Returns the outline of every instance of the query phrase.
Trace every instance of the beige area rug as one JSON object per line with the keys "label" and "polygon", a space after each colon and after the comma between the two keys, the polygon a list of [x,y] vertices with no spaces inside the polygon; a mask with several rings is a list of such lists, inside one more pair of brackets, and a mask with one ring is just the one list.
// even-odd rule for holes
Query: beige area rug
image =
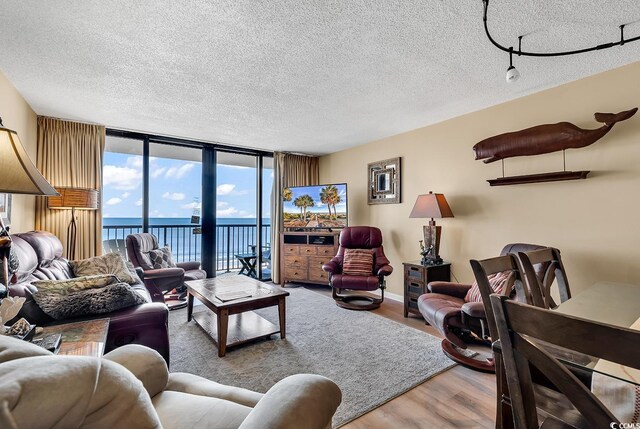
{"label": "beige area rug", "polygon": [[[343,400],[334,417],[333,426],[339,427],[411,389],[454,365],[442,352],[439,338],[368,312],[346,310],[337,307],[332,299],[302,288],[286,288],[292,294],[287,299],[287,338],[281,341],[278,335],[272,335],[273,339],[228,349],[225,358],[218,358],[215,345],[209,336],[193,322],[186,323],[186,308],[170,312],[171,371],[189,372],[222,383],[246,388],[264,393],[274,384],[286,376],[298,373],[312,373],[326,376],[338,384],[342,390]],[[257,311],[260,315],[278,325],[277,306]],[[210,311],[200,304],[195,311]]]}

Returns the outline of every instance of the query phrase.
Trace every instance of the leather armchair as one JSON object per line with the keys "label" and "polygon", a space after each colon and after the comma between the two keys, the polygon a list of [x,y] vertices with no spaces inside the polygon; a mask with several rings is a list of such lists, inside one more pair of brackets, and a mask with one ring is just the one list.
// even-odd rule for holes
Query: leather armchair
{"label": "leather armchair", "polygon": [[[323,270],[329,273],[329,279],[332,290],[332,295],[337,305],[347,309],[362,310],[369,310],[378,308],[384,299],[385,277],[392,273],[393,269],[385,255],[382,244],[382,235],[379,228],[366,226],[345,227],[340,234],[338,254],[322,266]],[[373,250],[374,264],[372,268],[371,275],[363,276],[346,275],[342,273],[345,249],[368,249]],[[374,291],[381,288],[381,298],[375,298],[368,295],[356,294],[342,294],[342,290]],[[365,302],[359,305],[358,302]]]}
{"label": "leather armchair", "polygon": [[203,279],[207,277],[206,272],[200,268],[200,262],[194,261],[176,263],[176,267],[156,269],[152,266],[149,256],[149,251],[154,250],[159,248],[158,241],[154,235],[149,233],[129,234],[126,239],[126,247],[128,256],[133,265],[142,269],[144,273],[144,283],[151,293],[151,297],[154,302],[165,302],[170,309],[174,309],[181,308],[186,306],[186,301],[183,296],[179,297],[175,295],[167,295],[166,292],[184,289],[184,281]]}
{"label": "leather armchair", "polygon": [[322,376],[310,374],[292,375],[278,382],[264,394],[237,387],[227,386],[189,373],[169,373],[165,361],[154,351],[143,346],[128,345],[107,354],[102,358],[67,356],[56,356],[37,346],[13,338],[0,336],[0,403],[10,404],[0,416],[0,426],[5,427],[146,428],[185,429],[189,428],[288,429],[302,428],[325,429],[330,427],[332,417],[341,401],[341,391],[335,383]]}
{"label": "leather armchair", "polygon": [[[460,283],[436,281],[427,285],[428,293],[418,297],[418,307],[427,324],[433,326],[444,337],[443,348],[448,356],[462,364],[480,370],[490,372],[494,370],[492,363],[478,362],[465,357],[465,355],[456,351],[456,347],[462,349],[466,349],[468,343],[475,342],[489,344],[490,335],[487,322],[484,302],[466,302],[464,298],[473,285]],[[543,249],[545,246],[521,243],[512,243],[506,245],[499,254],[502,256]],[[511,297],[523,302],[531,302],[530,294],[519,281],[517,287]],[[535,275],[544,276],[547,267],[542,263],[535,267]]]}
{"label": "leather armchair", "polygon": [[[18,315],[39,326],[46,326],[61,322],[53,319],[43,312],[33,299],[32,294],[38,289],[30,283],[36,280],[56,279],[60,280],[74,277],[68,261],[62,257],[63,249],[62,244],[57,237],[47,231],[34,231],[12,235],[12,247],[20,263],[18,270],[15,274],[16,283],[9,286],[10,296],[22,296],[27,299]],[[109,328],[105,348],[106,352],[129,343],[145,345],[159,352],[169,364],[168,312],[165,305],[152,302],[149,292],[144,284],[135,284],[131,287],[148,302],[148,303],[92,317],[75,318],[61,321],[67,323],[98,318],[109,318]]]}

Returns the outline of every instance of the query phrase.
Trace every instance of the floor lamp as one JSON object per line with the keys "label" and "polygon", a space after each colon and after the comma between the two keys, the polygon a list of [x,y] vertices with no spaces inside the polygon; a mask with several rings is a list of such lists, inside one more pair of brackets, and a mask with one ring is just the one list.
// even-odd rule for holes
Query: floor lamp
{"label": "floor lamp", "polygon": [[76,258],[76,247],[77,225],[75,210],[98,210],[98,191],[94,189],[70,187],[55,187],[59,194],[58,196],[52,196],[48,198],[48,209],[71,209],[71,219],[67,231],[67,240],[66,245],[67,253],[67,257],[72,260]]}
{"label": "floor lamp", "polygon": [[[0,193],[23,194],[49,196],[58,194],[55,190],[39,172],[25,151],[16,132],[4,127],[0,117]],[[3,267],[0,279],[7,291],[0,291],[0,299],[8,294],[8,287],[10,280],[8,267],[12,241],[4,221],[0,215],[0,256]]]}

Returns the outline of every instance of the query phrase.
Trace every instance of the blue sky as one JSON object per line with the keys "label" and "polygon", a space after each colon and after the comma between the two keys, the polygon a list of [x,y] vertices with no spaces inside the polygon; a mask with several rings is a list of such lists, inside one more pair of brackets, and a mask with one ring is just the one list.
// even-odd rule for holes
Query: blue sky
{"label": "blue sky", "polygon": [[[201,203],[202,165],[196,162],[150,157],[150,218],[187,218],[194,214],[194,209],[200,209]],[[103,216],[114,218],[142,218],[142,156],[109,152],[105,152],[103,176]],[[255,168],[219,165],[217,169],[217,216],[228,218],[255,218],[256,209]],[[263,199],[263,217],[269,217],[269,198],[273,179],[271,170],[265,170],[263,177],[264,194]]]}
{"label": "blue sky", "polygon": [[[307,187],[290,188],[292,191],[292,200],[288,202],[284,202],[283,210],[286,212],[298,214],[300,212],[300,208],[294,206],[293,201],[299,196],[307,194],[313,198],[314,202],[314,207],[307,208],[307,212],[318,213],[328,213],[327,205],[320,202],[320,190],[325,186],[311,186]],[[347,207],[346,184],[335,184],[336,187],[341,198],[341,202],[335,206],[338,213],[346,213]]]}

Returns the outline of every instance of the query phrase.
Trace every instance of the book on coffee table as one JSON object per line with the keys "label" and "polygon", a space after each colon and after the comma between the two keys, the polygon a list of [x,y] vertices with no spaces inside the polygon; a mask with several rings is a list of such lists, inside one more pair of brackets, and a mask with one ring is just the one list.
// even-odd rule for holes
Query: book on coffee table
{"label": "book on coffee table", "polygon": [[251,297],[252,293],[248,291],[243,291],[241,290],[239,291],[220,292],[215,294],[216,298],[223,302],[226,302],[243,298]]}

